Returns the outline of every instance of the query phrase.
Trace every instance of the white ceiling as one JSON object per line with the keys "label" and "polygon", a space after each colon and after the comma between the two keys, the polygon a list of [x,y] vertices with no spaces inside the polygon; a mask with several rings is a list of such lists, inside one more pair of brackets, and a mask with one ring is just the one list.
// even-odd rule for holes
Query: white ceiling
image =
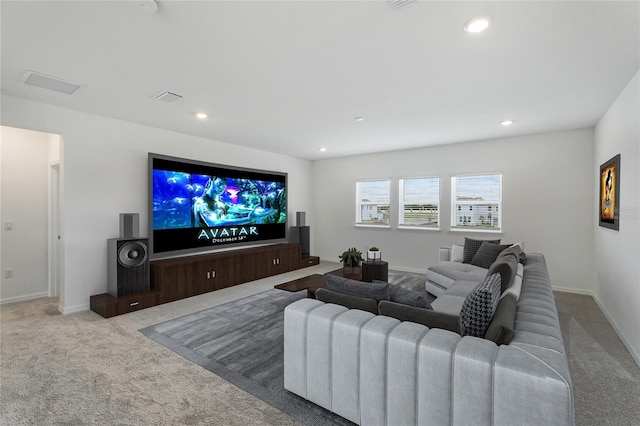
{"label": "white ceiling", "polygon": [[[157,1],[157,14],[145,14],[126,1],[1,1],[1,93],[225,142],[314,159],[593,126],[640,67],[640,2],[586,1],[483,2],[419,1],[395,9],[386,1]],[[71,96],[21,83],[27,69],[86,86]],[[473,35],[462,30],[466,20],[477,15],[491,15],[495,21],[486,33]],[[159,102],[152,97],[165,89],[184,96],[174,103]],[[509,117],[516,122],[507,129],[498,123]],[[194,118],[198,110],[208,113],[206,121]]]}

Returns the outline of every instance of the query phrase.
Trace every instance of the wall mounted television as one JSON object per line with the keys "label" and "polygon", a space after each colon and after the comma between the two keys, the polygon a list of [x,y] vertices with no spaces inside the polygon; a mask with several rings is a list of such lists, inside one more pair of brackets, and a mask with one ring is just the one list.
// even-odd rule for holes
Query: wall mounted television
{"label": "wall mounted television", "polygon": [[207,251],[239,245],[285,242],[287,238],[287,173],[230,166],[149,153],[148,157],[149,183],[149,238],[151,258],[168,257]]}

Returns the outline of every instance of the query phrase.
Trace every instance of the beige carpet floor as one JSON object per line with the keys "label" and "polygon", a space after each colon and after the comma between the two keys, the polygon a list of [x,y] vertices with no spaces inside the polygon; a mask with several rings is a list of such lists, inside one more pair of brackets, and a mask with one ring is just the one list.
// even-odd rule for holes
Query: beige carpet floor
{"label": "beige carpet floor", "polygon": [[[298,425],[295,420],[141,334],[139,329],[272,288],[275,284],[313,273],[324,273],[336,267],[329,263],[108,319],[91,312],[62,316],[57,311],[58,299],[46,298],[0,306],[0,425]],[[577,425],[640,425],[640,370],[613,331],[591,297],[558,292],[556,296],[568,350],[576,400]]]}

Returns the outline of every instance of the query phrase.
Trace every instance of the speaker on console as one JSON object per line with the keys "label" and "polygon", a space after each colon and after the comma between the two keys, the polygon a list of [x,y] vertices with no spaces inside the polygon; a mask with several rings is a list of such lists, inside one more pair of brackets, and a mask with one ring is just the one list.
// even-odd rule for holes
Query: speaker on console
{"label": "speaker on console", "polygon": [[301,227],[305,226],[305,219],[306,213],[301,211],[297,212],[296,213],[296,226]]}
{"label": "speaker on console", "polygon": [[290,228],[290,243],[295,244],[300,244],[301,248],[301,256],[305,257],[310,255],[310,226],[296,226]]}
{"label": "speaker on console", "polygon": [[150,290],[148,239],[144,238],[115,238],[113,239],[108,239],[108,293],[115,297],[136,293],[145,292]]}
{"label": "speaker on console", "polygon": [[139,213],[120,213],[120,238],[139,238]]}

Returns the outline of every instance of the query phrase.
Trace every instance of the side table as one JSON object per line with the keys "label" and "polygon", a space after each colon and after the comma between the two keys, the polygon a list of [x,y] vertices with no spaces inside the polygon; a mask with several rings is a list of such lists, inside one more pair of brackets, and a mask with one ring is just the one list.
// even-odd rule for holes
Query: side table
{"label": "side table", "polygon": [[388,262],[379,260],[369,260],[362,262],[362,276],[361,281],[368,282],[372,282],[373,280],[388,281]]}

